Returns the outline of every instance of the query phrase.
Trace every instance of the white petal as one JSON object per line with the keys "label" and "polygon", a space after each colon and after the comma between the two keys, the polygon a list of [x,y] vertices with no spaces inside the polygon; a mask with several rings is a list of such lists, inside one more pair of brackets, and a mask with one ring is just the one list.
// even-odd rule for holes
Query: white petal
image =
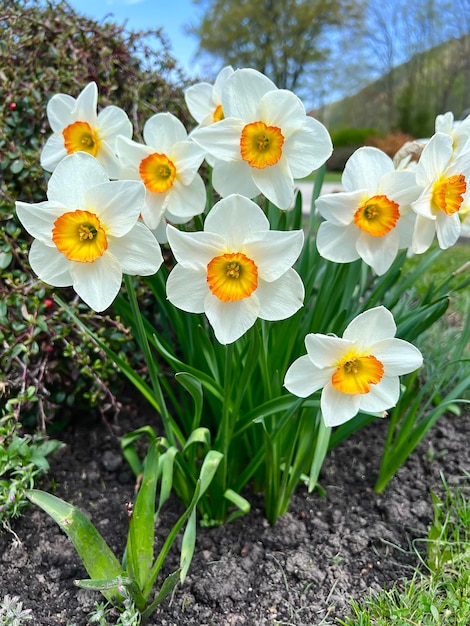
{"label": "white petal", "polygon": [[392,172],[395,169],[391,158],[379,149],[372,147],[362,147],[355,151],[348,160],[345,166],[342,177],[342,183],[346,191],[353,191],[359,189],[363,189],[367,190],[370,196],[375,195],[379,186],[382,176],[388,172]]}
{"label": "white petal", "polygon": [[173,253],[177,262],[187,269],[195,271],[202,271],[206,276],[207,270],[207,265],[214,257],[218,256],[224,252],[224,242],[222,238],[216,234],[205,232],[193,232],[189,233],[183,232],[168,224],[167,229],[167,237]]}
{"label": "white petal", "polygon": [[229,65],[222,68],[222,69],[217,76],[213,86],[213,99],[216,104],[221,104],[222,100],[222,94],[224,93],[225,85],[228,79],[234,72],[233,67]]}
{"label": "white petal", "polygon": [[334,388],[332,384],[328,383],[323,389],[321,397],[321,409],[324,421],[327,426],[332,427],[340,425],[350,420],[358,413],[361,399],[361,394],[347,394],[340,392]]}
{"label": "white petal", "polygon": [[211,326],[213,327],[216,338],[222,344],[229,344],[235,341],[243,335],[247,330],[253,326],[258,316],[259,306],[258,300],[254,292],[250,297],[234,302],[223,302],[210,293],[206,296],[205,305],[205,312]]}
{"label": "white petal", "polygon": [[173,147],[170,157],[175,165],[177,172],[177,178],[184,184],[188,184],[192,181],[204,158],[204,150],[193,141],[181,141],[176,143]]}
{"label": "white petal", "polygon": [[103,166],[106,172],[107,176],[111,179],[117,179],[120,177],[122,170],[122,164],[116,156],[114,151],[111,147],[106,141],[102,141],[98,152],[96,157],[100,162]]}
{"label": "white petal", "polygon": [[100,135],[106,142],[110,144],[114,152],[115,150],[115,139],[120,135],[130,139],[132,138],[133,131],[132,124],[130,121],[126,112],[117,106],[111,105],[104,108],[98,115],[98,123]]}
{"label": "white petal", "polygon": [[345,263],[355,261],[360,257],[356,249],[356,242],[358,238],[358,229],[353,223],[348,226],[341,226],[328,221],[321,223],[318,231],[316,240],[317,248],[321,256],[329,260],[340,263]]}
{"label": "white petal", "polygon": [[260,194],[260,190],[255,183],[251,175],[252,169],[244,160],[228,162],[217,160],[214,164],[212,179],[214,189],[223,197],[233,194],[239,194],[249,198],[254,198]]}
{"label": "white petal", "polygon": [[354,345],[354,342],[334,336],[317,333],[309,333],[305,338],[305,343],[308,355],[317,368],[331,368],[335,369],[336,365]]}
{"label": "white petal", "polygon": [[319,168],[331,156],[333,149],[331,138],[326,128],[317,120],[307,116],[301,129],[287,139],[283,148],[283,152],[288,159],[290,168],[294,178],[301,178],[308,175],[314,170]]}
{"label": "white petal", "polygon": [[187,140],[187,132],[184,126],[180,120],[170,113],[165,112],[163,113],[158,113],[153,116],[145,123],[143,133],[144,140],[146,144],[154,148],[159,152],[165,154],[170,154],[176,142]]}
{"label": "white petal", "polygon": [[236,161],[241,160],[240,145],[240,140],[242,131],[245,125],[240,119],[226,117],[217,123],[195,129],[191,134],[191,139],[216,158],[227,161]]}
{"label": "white petal", "polygon": [[73,113],[74,121],[85,121],[95,128],[97,124],[97,107],[98,91],[96,83],[92,82],[87,85],[77,97]]}
{"label": "white petal", "polygon": [[137,181],[109,181],[94,186],[86,191],[88,210],[96,214],[108,234],[115,237],[120,237],[130,231],[137,221],[141,212],[145,196],[145,190],[143,184]]}
{"label": "white petal", "polygon": [[53,172],[56,167],[67,154],[64,144],[64,139],[62,133],[53,133],[47,140],[41,152],[40,159],[41,167],[49,172]]}
{"label": "white petal", "polygon": [[110,306],[116,297],[120,289],[122,280],[122,273],[121,266],[117,258],[107,251],[101,257],[92,263],[73,263],[70,270],[73,280],[73,287],[76,292],[89,307],[97,312],[101,312]]}
{"label": "white petal", "polygon": [[258,268],[259,276],[264,280],[270,282],[279,278],[295,263],[302,249],[304,238],[303,231],[267,231],[255,241],[245,243],[239,251],[241,251],[254,261]]}
{"label": "white petal", "polygon": [[396,331],[396,325],[392,313],[382,305],[368,310],[360,314],[351,321],[343,334],[343,338],[352,341],[357,342],[361,346],[370,346],[383,340],[393,338]]}
{"label": "white petal", "polygon": [[461,224],[459,214],[455,213],[452,215],[448,215],[441,211],[438,212],[436,222],[436,233],[439,245],[442,249],[447,249],[456,243],[461,233]]}
{"label": "white petal", "polygon": [[391,266],[397,255],[399,247],[399,234],[395,229],[381,237],[375,237],[364,232],[361,233],[356,242],[356,248],[358,253],[367,265],[371,267],[378,276],[383,275]]}
{"label": "white petal", "polygon": [[400,390],[400,386],[398,377],[392,377],[384,376],[380,382],[371,386],[369,394],[360,394],[360,409],[369,412],[381,412],[395,406],[399,398]]}
{"label": "white petal", "polygon": [[176,180],[168,196],[168,201],[165,207],[165,211],[175,217],[182,218],[186,221],[197,215],[201,214],[204,210],[206,206],[206,187],[201,177],[197,174],[191,182],[185,185]]}
{"label": "white petal", "polygon": [[433,241],[436,230],[436,220],[429,219],[420,215],[417,215],[413,234],[412,247],[412,251],[417,254],[421,254],[428,250]]}
{"label": "white petal", "polygon": [[260,119],[259,103],[261,98],[268,92],[277,89],[276,85],[264,75],[253,69],[247,68],[237,70],[227,79],[222,97],[223,108],[226,116],[232,116],[242,119],[246,124]]}
{"label": "white petal", "polygon": [[286,139],[293,133],[303,128],[306,120],[306,114],[304,106],[301,100],[293,93],[287,90],[281,89],[275,89],[268,92],[260,99],[259,106],[261,116],[260,118],[266,125],[279,127],[285,139]]}
{"label": "white petal", "polygon": [[205,299],[209,292],[209,288],[207,284],[205,272],[196,272],[186,269],[179,264],[177,264],[170,273],[167,280],[166,287],[167,295],[168,299],[173,305],[182,310],[191,313],[204,313]]}
{"label": "white petal", "polygon": [[54,245],[52,242],[52,232],[55,220],[68,210],[60,203],[46,201],[34,204],[30,204],[16,201],[16,211],[18,218],[26,230],[34,237],[46,245]]}
{"label": "white petal", "polygon": [[159,224],[164,215],[168,197],[168,193],[154,193],[146,189],[145,200],[142,210],[142,218],[146,225],[152,230],[158,227]]}
{"label": "white petal", "polygon": [[295,360],[287,370],[284,381],[284,385],[289,392],[299,397],[305,398],[324,386],[331,380],[331,372],[319,369],[312,363],[308,356],[304,355]]}
{"label": "white petal", "polygon": [[54,247],[50,247],[43,244],[35,239],[32,243],[29,254],[29,261],[32,269],[39,278],[52,286],[61,287],[71,286],[74,282],[70,273],[71,262]]}
{"label": "white petal", "polygon": [[87,210],[86,192],[89,188],[109,180],[103,167],[97,159],[84,152],[77,152],[66,157],[60,162],[54,171],[49,181],[47,195],[49,200],[62,203],[71,210],[80,209]]}
{"label": "white petal", "polygon": [[286,273],[276,280],[268,283],[260,279],[255,293],[259,301],[259,312],[258,316],[262,319],[270,321],[274,321],[286,319],[292,316],[302,307],[305,294],[305,290],[301,279],[295,270],[289,269]]}
{"label": "white petal", "polygon": [[123,167],[130,167],[138,173],[140,162],[154,152],[152,148],[143,144],[134,141],[125,137],[118,136],[116,140],[116,152]]}
{"label": "white petal", "polygon": [[184,95],[187,106],[193,118],[200,124],[205,120],[209,113],[213,113],[213,108],[212,94],[213,88],[211,84],[203,82],[191,86],[186,90]]}
{"label": "white petal", "polygon": [[108,241],[110,253],[119,260],[123,273],[131,275],[138,275],[142,276],[153,275],[160,267],[163,261],[160,245],[152,233],[142,222],[138,222],[134,226],[124,237],[109,237]]}
{"label": "white petal", "polygon": [[347,226],[354,220],[354,214],[361,204],[369,198],[362,190],[350,192],[341,192],[321,195],[315,202],[315,207],[325,219],[339,225]]}
{"label": "white petal", "polygon": [[60,132],[68,125],[72,122],[71,112],[75,106],[76,100],[71,96],[67,94],[55,94],[49,101],[47,105],[47,115],[50,126],[54,133]]}
{"label": "white petal", "polygon": [[435,122],[435,132],[441,132],[451,134],[454,120],[453,112],[448,112],[444,114],[437,115]]}
{"label": "white petal", "polygon": [[371,346],[371,353],[384,365],[385,376],[397,376],[406,374],[412,372],[421,367],[423,360],[421,352],[414,346],[408,342],[397,338],[391,338],[380,341],[376,344]]}
{"label": "white petal", "polygon": [[416,185],[416,180],[415,173],[410,171],[395,171],[384,175],[380,183],[380,193],[399,204],[400,215],[412,205],[410,204],[417,199],[422,191],[422,188]]}
{"label": "white petal", "polygon": [[217,202],[209,213],[205,221],[204,230],[207,232],[215,233],[223,239],[227,248],[231,251],[239,251],[247,238],[248,240],[253,233],[261,234],[269,230],[269,222],[262,210],[258,205],[242,195],[235,194],[227,197]]}
{"label": "white petal", "polygon": [[417,184],[423,187],[434,182],[446,169],[448,162],[452,155],[453,149],[452,145],[453,141],[450,135],[442,133],[436,133],[426,144],[420,157],[416,170],[416,178]]}
{"label": "white petal", "polygon": [[260,191],[273,203],[281,210],[285,210],[292,208],[294,200],[294,182],[287,158],[283,155],[276,165],[266,167],[262,169],[255,168],[251,168],[252,179]]}

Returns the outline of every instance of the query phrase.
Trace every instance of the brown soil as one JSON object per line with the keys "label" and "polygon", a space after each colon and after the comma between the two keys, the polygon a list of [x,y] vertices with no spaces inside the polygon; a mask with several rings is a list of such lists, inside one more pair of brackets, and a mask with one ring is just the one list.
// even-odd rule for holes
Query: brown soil
{"label": "brown soil", "polygon": [[[251,496],[252,510],[248,515],[220,528],[199,528],[195,554],[186,582],[148,621],[149,626],[184,625],[212,626],[277,624],[312,626],[337,623],[335,618],[346,616],[350,598],[362,598],[368,589],[377,590],[411,574],[419,562],[416,550],[424,550],[423,538],[432,519],[431,489],[439,493],[442,489],[441,472],[449,484],[460,482],[470,466],[470,416],[445,416],[408,460],[383,495],[376,494],[373,489],[387,424],[378,420],[333,450],[326,460],[320,480],[327,496],[299,488],[288,512],[271,528],[264,519],[261,498]],[[29,508],[13,527],[17,537],[7,533],[0,535],[0,597],[9,594],[19,595],[25,607],[32,609],[34,617],[29,623],[39,626],[69,625],[84,626],[100,594],[77,589],[72,580],[86,576],[72,545],[51,519],[39,509]],[[134,498],[134,479],[121,457],[118,436],[138,426],[135,414],[129,409],[121,412],[118,423],[110,429],[100,422],[78,422],[60,435],[67,446],[51,459],[50,482],[44,486],[86,512],[120,558],[124,549],[127,532],[126,503]],[[179,503],[173,500],[163,512],[158,533],[163,539],[181,511]],[[177,568],[178,556],[175,551],[167,565],[167,574]]]}

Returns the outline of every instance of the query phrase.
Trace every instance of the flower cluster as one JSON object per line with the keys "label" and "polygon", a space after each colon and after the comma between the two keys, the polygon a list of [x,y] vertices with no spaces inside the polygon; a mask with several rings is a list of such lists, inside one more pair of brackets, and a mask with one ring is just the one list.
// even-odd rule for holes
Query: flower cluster
{"label": "flower cluster", "polygon": [[[291,317],[303,306],[306,288],[293,266],[303,251],[303,230],[271,230],[267,216],[254,199],[264,195],[264,205],[286,211],[294,207],[295,181],[324,165],[334,149],[327,129],[306,112],[303,104],[292,92],[281,89],[257,70],[225,67],[213,84],[201,83],[186,90],[186,103],[197,124],[190,134],[176,117],[163,111],[152,116],[143,127],[143,142],[134,141],[129,117],[119,107],[106,107],[97,115],[97,86],[91,82],[76,98],[60,93],[50,100],[47,111],[52,132],[40,155],[43,167],[51,172],[46,201],[37,204],[17,203],[17,216],[34,239],[29,256],[32,268],[41,279],[55,286],[71,286],[92,309],[100,312],[111,305],[121,287],[122,274],[153,275],[163,262],[160,244],[168,243],[175,261],[165,286],[169,303],[188,313],[204,313],[220,344],[231,344],[248,332],[258,318],[273,322]],[[382,150],[363,146],[349,158],[342,176],[343,192],[322,195],[315,203],[322,219],[315,243],[322,258],[338,263],[348,263],[361,259],[378,275],[386,274],[401,249],[420,254],[430,247],[436,235],[440,248],[447,248],[457,241],[470,198],[470,118],[455,129],[451,113],[436,118],[436,131],[424,147],[418,163],[407,159],[398,166]],[[307,354],[290,365],[285,378],[285,388],[303,398],[323,388],[321,407],[326,424],[339,425],[361,411],[378,413],[396,404],[399,394],[398,376],[417,369],[423,361],[418,349],[396,338],[392,313],[379,306],[351,320],[342,337],[310,333],[305,340]],[[212,169],[212,185],[221,198],[212,208],[199,170],[204,158]],[[198,215],[204,229],[193,231],[188,225]]]}

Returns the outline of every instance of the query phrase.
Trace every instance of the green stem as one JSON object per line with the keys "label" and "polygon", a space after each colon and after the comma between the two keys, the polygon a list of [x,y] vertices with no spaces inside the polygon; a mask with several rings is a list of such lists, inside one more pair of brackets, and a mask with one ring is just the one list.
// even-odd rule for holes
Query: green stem
{"label": "green stem", "polygon": [[156,360],[152,354],[150,346],[145,329],[141,312],[138,303],[133,283],[132,277],[128,275],[124,275],[124,279],[128,295],[138,341],[144,353],[144,357],[147,365],[152,386],[159,408],[166,436],[171,446],[176,446],[176,440],[171,417],[168,411],[160,383],[158,373],[158,368]]}

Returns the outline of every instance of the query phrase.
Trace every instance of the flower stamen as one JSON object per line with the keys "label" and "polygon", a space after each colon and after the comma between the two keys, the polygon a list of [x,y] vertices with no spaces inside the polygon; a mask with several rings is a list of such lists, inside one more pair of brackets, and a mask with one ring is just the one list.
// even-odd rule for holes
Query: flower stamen
{"label": "flower stamen", "polygon": [[354,222],[357,227],[375,237],[380,237],[385,235],[395,227],[400,216],[399,205],[384,195],[377,195],[370,198],[361,205],[356,211],[354,215]]}

